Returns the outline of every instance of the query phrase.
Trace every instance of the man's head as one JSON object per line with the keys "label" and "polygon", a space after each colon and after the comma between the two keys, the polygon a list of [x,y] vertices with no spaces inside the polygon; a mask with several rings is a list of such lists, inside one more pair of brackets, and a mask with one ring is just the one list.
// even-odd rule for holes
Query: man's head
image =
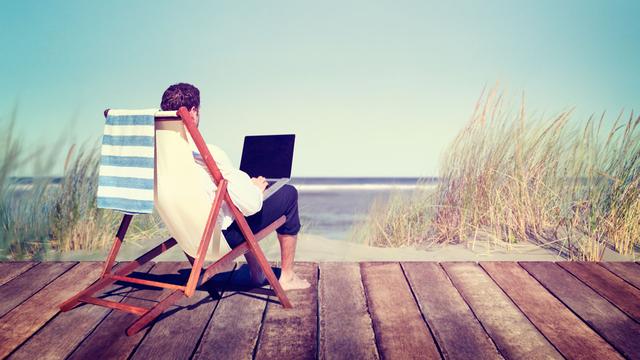
{"label": "man's head", "polygon": [[179,83],[170,86],[163,94],[161,104],[161,109],[164,111],[176,111],[183,106],[189,110],[197,125],[199,122],[199,117],[200,95],[198,88],[190,84],[184,83]]}

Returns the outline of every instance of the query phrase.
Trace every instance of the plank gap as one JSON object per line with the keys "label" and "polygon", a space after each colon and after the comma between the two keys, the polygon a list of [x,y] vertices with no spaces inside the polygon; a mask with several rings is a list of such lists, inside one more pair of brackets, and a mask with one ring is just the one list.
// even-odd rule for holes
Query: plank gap
{"label": "plank gap", "polygon": [[315,359],[319,359],[320,353],[320,345],[321,345],[320,341],[321,333],[320,324],[321,320],[320,318],[321,310],[320,305],[321,307],[320,300],[320,264],[318,264],[316,274],[316,285],[317,283],[316,292],[316,310],[317,308],[316,317],[316,350]]}
{"label": "plank gap", "polygon": [[531,324],[546,340],[558,353],[562,355],[562,353],[558,347],[552,341],[531,319],[529,315],[517,304],[509,293],[503,289],[500,285],[496,280],[485,268],[478,263],[478,265],[485,273],[494,283],[505,295],[510,301]]}
{"label": "plank gap", "polygon": [[[373,329],[373,316],[369,305],[370,303],[369,294],[365,286],[363,278],[362,265],[365,263],[359,263],[360,275],[360,280],[363,287],[363,291],[365,299],[365,305],[370,321],[371,319],[372,331]],[[382,352],[380,348],[379,340],[380,340],[378,336],[374,330],[373,333],[376,352],[378,359],[382,359]]]}
{"label": "plank gap", "polygon": [[434,341],[437,350],[442,360],[444,358],[443,351],[435,335],[431,325],[430,325],[421,309],[420,304],[414,290],[407,276],[405,267],[402,262],[398,262],[399,265],[405,280],[408,286],[416,306],[419,310],[421,316],[428,330],[430,335]]}
{"label": "plank gap", "polygon": [[[583,282],[568,271],[556,263],[533,261],[517,262],[523,268],[534,278],[551,294],[555,297],[568,309],[625,357],[637,358],[640,353],[640,344],[635,339],[640,333],[640,325]],[[615,325],[611,326],[613,321]]]}
{"label": "plank gap", "polygon": [[503,353],[498,345],[494,339],[490,335],[487,328],[486,328],[484,323],[480,319],[474,310],[471,305],[463,295],[456,285],[452,280],[440,261],[438,265],[459,295],[470,310],[471,313],[479,324],[497,351],[503,358],[507,359],[507,356]]}

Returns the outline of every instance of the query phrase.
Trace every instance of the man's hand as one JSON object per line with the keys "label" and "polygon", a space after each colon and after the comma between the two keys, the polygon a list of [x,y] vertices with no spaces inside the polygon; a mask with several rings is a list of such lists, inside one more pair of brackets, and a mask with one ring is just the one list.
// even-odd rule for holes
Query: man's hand
{"label": "man's hand", "polygon": [[267,180],[264,177],[260,176],[256,178],[251,178],[251,180],[255,186],[256,186],[261,190],[259,191],[264,192],[268,184]]}

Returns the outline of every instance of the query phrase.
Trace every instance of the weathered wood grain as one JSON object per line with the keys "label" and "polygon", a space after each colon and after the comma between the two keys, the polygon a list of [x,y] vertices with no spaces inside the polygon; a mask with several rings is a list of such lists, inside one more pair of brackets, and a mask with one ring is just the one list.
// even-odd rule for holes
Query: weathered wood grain
{"label": "weathered wood grain", "polygon": [[361,273],[369,310],[381,358],[390,359],[439,359],[440,355],[434,340],[422,316],[399,264],[395,263],[361,263]]}
{"label": "weathered wood grain", "polygon": [[[314,264],[296,264],[297,268],[315,287],[308,291],[288,291],[296,309],[282,310],[275,297],[266,307],[265,295],[230,285],[219,302],[201,292],[171,308],[151,326],[130,338],[124,332],[136,316],[87,304],[65,313],[58,313],[58,305],[99,277],[101,263],[11,263],[0,263],[0,307],[8,308],[0,319],[0,358],[8,355],[12,359],[41,358],[129,358],[217,358],[301,358],[375,358],[376,354],[381,358],[470,358],[480,358],[488,354],[480,338],[488,333],[504,357],[547,357],[548,345],[537,347],[537,338],[522,330],[522,320],[567,357],[613,358],[613,348],[627,358],[640,359],[640,324],[616,306],[615,302],[635,301],[640,264],[634,263],[574,263],[564,266],[574,270],[575,275],[554,263],[481,263],[482,268],[474,264],[445,263],[440,266],[434,263],[329,263],[320,265],[320,281],[316,284],[318,269]],[[168,294],[157,288],[134,288],[124,300],[133,305],[151,306]],[[186,271],[186,264],[164,263],[143,278],[166,281],[166,275],[174,280],[185,277],[174,272],[180,268]],[[129,290],[117,284],[105,296],[118,302]],[[505,351],[504,342],[515,348],[533,340],[533,355],[520,350]],[[415,342],[416,333],[425,336]],[[560,356],[552,351],[550,357]]]}
{"label": "weathered wood grain", "polygon": [[628,358],[640,359],[640,325],[630,318],[617,308],[586,285],[556,264],[548,262],[521,262],[520,265],[583,320],[595,330],[615,348]]}
{"label": "weathered wood grain", "polygon": [[86,262],[76,265],[32,296],[26,301],[6,314],[0,321],[0,358],[3,358],[25,341],[59,311],[58,305],[63,301],[95,281],[99,275],[101,263],[93,262]]}
{"label": "weathered wood grain", "polygon": [[583,359],[587,358],[606,359],[622,359],[618,352],[613,349],[609,344],[568,309],[557,299],[545,290],[543,286],[516,263],[510,262],[480,262],[481,266],[511,299],[538,329],[562,354],[566,359]]}
{"label": "weathered wood grain", "polygon": [[251,359],[261,326],[262,319],[267,303],[268,295],[258,295],[242,291],[244,289],[249,287],[249,274],[247,265],[240,265],[233,274],[230,282],[216,308],[198,347],[194,355],[194,359],[209,359],[213,357],[224,359]]}
{"label": "weathered wood grain", "polygon": [[48,262],[41,263],[6,284],[0,288],[0,316],[1,317],[44,287],[77,263],[72,262]]}
{"label": "weathered wood grain", "polygon": [[640,322],[640,290],[629,284],[608,270],[592,262],[558,262],[559,265],[577,277],[601,295],[607,299],[631,317]]}
{"label": "weathered wood grain", "polygon": [[599,262],[598,264],[604,267],[615,274],[634,286],[640,290],[640,267],[637,263],[631,262]]}
{"label": "weathered wood grain", "polygon": [[371,319],[368,312],[362,282],[359,265],[355,263],[319,263],[319,293],[320,315],[319,359],[378,359],[378,357]]}
{"label": "weathered wood grain", "polygon": [[433,262],[404,262],[402,266],[420,306],[423,315],[427,321],[440,348],[444,359],[502,359],[494,344],[473,314],[471,310],[438,264]]}
{"label": "weathered wood grain", "polygon": [[[217,292],[223,290],[233,271],[234,263],[231,263],[219,274],[210,279],[204,287],[207,291],[200,289],[190,298],[184,298],[158,318],[153,326],[136,350],[131,359],[185,359],[190,358],[218,302]],[[186,283],[189,273],[190,263],[181,263],[184,277],[182,282]],[[208,358],[225,358],[216,352],[212,352]]]}
{"label": "weathered wood grain", "polygon": [[28,270],[34,266],[38,264],[38,262],[27,262],[18,261],[14,262],[4,262],[0,263],[0,287],[24,272]]}
{"label": "weathered wood grain", "polygon": [[287,291],[287,295],[293,306],[291,309],[285,309],[278,303],[268,303],[260,337],[257,344],[256,359],[315,359],[317,352],[317,318],[318,314],[317,307],[317,263],[296,263],[293,270],[302,278],[306,279],[311,285],[309,289]]}
{"label": "weathered wood grain", "polygon": [[455,263],[442,263],[443,267],[454,284],[493,340],[503,356],[514,359],[531,359],[552,358],[561,359],[562,357],[557,351],[481,268],[477,264],[465,262]]}
{"label": "weathered wood grain", "polygon": [[[69,355],[77,346],[102,320],[111,310],[104,307],[92,305],[82,305],[70,311],[60,313],[31,337],[11,355],[9,359],[62,359]],[[131,288],[121,284],[116,283],[103,290],[101,298],[112,301],[121,301]],[[147,263],[130,276],[136,277],[138,273],[145,273],[152,267],[153,263]],[[117,267],[124,265],[118,264]]]}
{"label": "weathered wood grain", "polygon": [[[68,359],[126,359],[145,335],[149,328],[144,329],[131,336],[126,335],[125,330],[139,316],[121,311],[111,311],[86,339],[80,343]],[[131,305],[149,307],[154,305],[171,291],[165,289],[149,288],[138,288],[129,292],[122,302]],[[181,267],[179,263],[169,262],[161,262],[154,265],[148,274],[155,275],[152,279],[163,281],[172,274],[177,275],[177,271]],[[158,279],[163,274],[164,278]]]}

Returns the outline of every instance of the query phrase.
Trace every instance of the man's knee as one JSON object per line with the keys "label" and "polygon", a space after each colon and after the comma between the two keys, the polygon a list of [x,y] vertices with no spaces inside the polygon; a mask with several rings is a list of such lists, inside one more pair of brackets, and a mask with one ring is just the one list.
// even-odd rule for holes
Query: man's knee
{"label": "man's knee", "polygon": [[290,201],[297,202],[298,198],[298,193],[297,189],[293,186],[288,184],[286,184],[278,191],[282,191],[286,197],[286,198],[290,200]]}
{"label": "man's knee", "polygon": [[298,212],[298,191],[294,186],[287,184],[277,191],[279,192],[282,191],[282,196],[283,201],[287,204],[286,209],[284,215],[288,216],[287,217],[287,221],[279,228],[277,230],[278,234],[293,235],[297,234],[301,226],[299,221]]}

